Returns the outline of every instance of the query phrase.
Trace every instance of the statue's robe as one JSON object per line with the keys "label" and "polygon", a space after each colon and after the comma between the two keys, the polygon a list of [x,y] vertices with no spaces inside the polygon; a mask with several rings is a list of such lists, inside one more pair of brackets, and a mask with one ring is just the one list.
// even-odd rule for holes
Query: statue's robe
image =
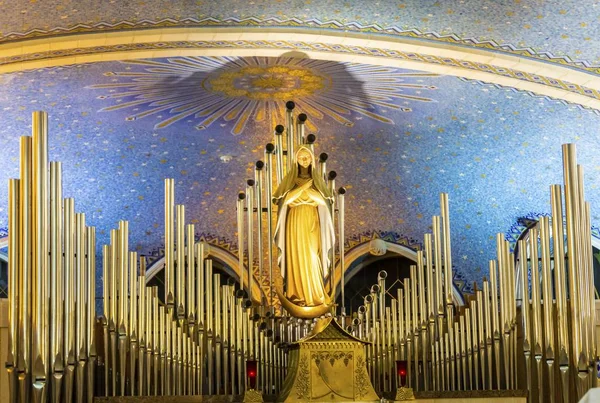
{"label": "statue's robe", "polygon": [[287,192],[280,204],[279,218],[275,232],[275,240],[280,251],[279,262],[281,273],[286,282],[286,295],[289,301],[299,306],[317,306],[331,303],[330,299],[325,289],[324,280],[329,274],[329,253],[334,244],[335,238],[333,224],[327,202],[323,196],[313,185],[313,178],[295,178],[296,186]]}

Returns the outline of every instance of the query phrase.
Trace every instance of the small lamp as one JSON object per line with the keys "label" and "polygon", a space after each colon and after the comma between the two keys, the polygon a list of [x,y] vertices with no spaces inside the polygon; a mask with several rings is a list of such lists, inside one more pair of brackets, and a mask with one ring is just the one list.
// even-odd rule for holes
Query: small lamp
{"label": "small lamp", "polygon": [[415,400],[414,394],[412,388],[408,388],[404,386],[406,380],[407,374],[407,360],[396,360],[396,367],[398,382],[398,387],[394,401]]}
{"label": "small lamp", "polygon": [[246,360],[246,366],[247,388],[244,394],[243,402],[248,403],[263,402],[262,392],[256,390],[257,368],[257,360]]}
{"label": "small lamp", "polygon": [[397,360],[396,362],[396,366],[397,374],[399,381],[399,387],[403,386],[405,382],[407,374],[407,361],[403,360]]}
{"label": "small lamp", "polygon": [[246,375],[248,379],[248,387],[251,389],[255,389],[256,387],[257,369],[257,361],[255,360],[247,360],[246,363]]}

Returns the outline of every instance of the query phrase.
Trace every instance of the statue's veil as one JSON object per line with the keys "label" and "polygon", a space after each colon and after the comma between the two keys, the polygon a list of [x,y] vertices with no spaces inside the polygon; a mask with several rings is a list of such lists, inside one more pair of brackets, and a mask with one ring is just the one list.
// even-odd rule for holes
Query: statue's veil
{"label": "statue's veil", "polygon": [[294,158],[294,162],[290,169],[277,188],[273,195],[273,203],[278,203],[288,192],[294,188],[296,184],[295,181],[298,176],[298,169],[297,156],[302,151],[306,151],[310,154],[311,158],[310,172],[314,187],[318,190],[325,199],[331,201],[333,197],[324,180],[316,168],[315,159],[314,154],[308,146],[300,146],[296,152]]}

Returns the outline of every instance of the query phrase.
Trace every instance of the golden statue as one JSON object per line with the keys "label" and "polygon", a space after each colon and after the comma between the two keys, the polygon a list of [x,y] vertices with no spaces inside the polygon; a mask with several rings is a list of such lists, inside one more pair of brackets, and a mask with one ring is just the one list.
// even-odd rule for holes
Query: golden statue
{"label": "golden statue", "polygon": [[274,238],[280,253],[278,261],[286,286],[285,296],[280,295],[281,302],[288,311],[296,316],[305,317],[315,317],[326,313],[331,305],[332,301],[325,288],[325,279],[329,274],[329,254],[334,245],[335,237],[330,208],[333,197],[322,177],[315,168],[315,160],[313,152],[307,146],[301,146],[296,152],[295,161],[273,195],[273,202],[278,204],[278,218]]}

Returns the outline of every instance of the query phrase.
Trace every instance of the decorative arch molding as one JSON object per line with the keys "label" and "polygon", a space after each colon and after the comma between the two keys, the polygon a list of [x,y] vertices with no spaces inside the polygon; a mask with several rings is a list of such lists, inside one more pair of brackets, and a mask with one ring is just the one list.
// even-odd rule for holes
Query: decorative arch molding
{"label": "decorative arch molding", "polygon": [[[531,212],[518,218],[505,235],[505,239],[508,240],[510,247],[510,252],[516,252],[517,242],[521,239],[527,239],[529,230],[535,226],[541,217],[550,216],[550,214],[546,213]],[[515,296],[519,304],[522,298],[521,288],[521,265],[516,261],[515,267],[516,291]],[[591,228],[591,243],[593,247],[600,250],[600,228],[593,226]],[[528,272],[528,279],[530,275]]]}
{"label": "decorative arch molding", "polygon": [[360,32],[318,31],[303,27],[256,27],[250,30],[245,27],[164,28],[131,29],[99,33],[80,33],[43,39],[33,39],[13,42],[0,43],[0,73],[10,72],[81,63],[175,56],[268,56],[277,57],[290,52],[303,52],[299,57],[392,66],[466,78],[514,88],[527,91],[595,109],[600,109],[600,78],[593,72],[516,54],[503,53],[482,48],[471,48],[451,42],[435,43],[408,37],[399,37],[387,35],[370,35]]}
{"label": "decorative arch molding", "polygon": [[0,249],[2,249],[8,246],[8,228],[0,228]]}
{"label": "decorative arch molding", "polygon": [[[522,238],[529,229],[536,225],[540,217],[551,215],[547,213],[531,212],[518,218],[516,222],[512,224],[508,231],[505,234],[505,238],[509,243],[511,252],[513,252],[516,248],[518,240]],[[600,245],[600,228],[593,226],[591,227],[592,245],[600,249],[598,245]]]}
{"label": "decorative arch molding", "polygon": [[[206,242],[206,246],[204,258],[210,258],[222,263],[227,274],[239,281],[243,279],[244,288],[247,288],[248,280],[247,267],[245,264],[240,275],[240,271],[237,250],[237,245],[234,245],[226,239],[211,235],[203,234],[196,236],[196,241]],[[150,254],[146,256],[149,260],[149,265],[146,271],[146,284],[159,273],[164,270],[165,265],[164,246],[156,249]],[[252,292],[252,296],[261,295],[266,298],[263,288],[259,286],[259,280],[254,272]]]}
{"label": "decorative arch molding", "polygon": [[[366,264],[371,263],[389,252],[395,255],[404,257],[415,262],[417,253],[423,247],[420,243],[414,239],[395,232],[387,231],[370,231],[351,237],[346,241],[345,248],[345,280],[347,281],[360,271]],[[466,303],[463,295],[464,281],[460,281],[461,276],[454,269],[453,294],[453,301],[458,306],[462,306]],[[338,289],[341,282],[341,271],[340,262],[338,258],[336,265],[334,283]],[[364,259],[373,255],[376,259]],[[336,296],[339,292],[340,291],[336,291]]]}

